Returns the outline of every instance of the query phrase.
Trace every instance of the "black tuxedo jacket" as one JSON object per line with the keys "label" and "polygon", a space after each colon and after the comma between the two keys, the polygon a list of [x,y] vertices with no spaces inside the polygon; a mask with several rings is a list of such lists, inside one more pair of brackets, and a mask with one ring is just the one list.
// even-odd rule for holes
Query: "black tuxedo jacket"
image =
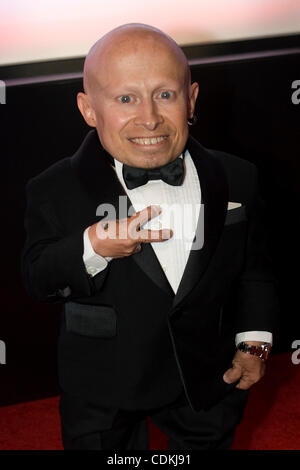
{"label": "black tuxedo jacket", "polygon": [[[236,385],[226,385],[221,376],[230,365],[235,349],[235,333],[252,330],[273,331],[277,304],[274,281],[267,249],[267,237],[264,225],[264,208],[258,192],[256,168],[250,163],[228,154],[206,149],[190,137],[187,144],[199,176],[204,207],[204,245],[202,249],[191,251],[178,291],[174,294],[150,244],[144,244],[141,252],[128,257],[112,260],[106,269],[93,278],[87,274],[83,261],[83,232],[85,228],[99,220],[96,211],[99,204],[108,203],[115,205],[118,217],[119,196],[125,194],[107,155],[101,146],[96,131],[91,130],[75,155],[58,162],[28,183],[25,225],[27,234],[22,263],[23,278],[28,292],[41,301],[63,301],[63,309],[58,350],[60,386],[67,392],[101,400],[105,405],[131,409],[159,407],[176,399],[184,389],[188,401],[195,410],[206,408],[215,403]],[[228,201],[241,202],[241,207],[227,211]]]}

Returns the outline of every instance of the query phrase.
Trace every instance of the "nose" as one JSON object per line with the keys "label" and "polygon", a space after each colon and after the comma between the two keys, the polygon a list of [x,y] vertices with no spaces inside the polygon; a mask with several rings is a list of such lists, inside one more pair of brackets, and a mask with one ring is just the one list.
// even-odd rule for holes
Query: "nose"
{"label": "nose", "polygon": [[151,98],[142,102],[139,107],[138,113],[135,120],[136,125],[144,127],[145,129],[153,131],[159,126],[159,124],[163,123],[163,118],[159,112],[157,105]]}

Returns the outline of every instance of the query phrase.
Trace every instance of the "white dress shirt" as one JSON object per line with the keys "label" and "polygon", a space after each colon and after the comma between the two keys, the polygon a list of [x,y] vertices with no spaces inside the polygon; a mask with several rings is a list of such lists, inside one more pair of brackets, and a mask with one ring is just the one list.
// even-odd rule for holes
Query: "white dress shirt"
{"label": "white dress shirt", "polygon": [[[188,151],[186,151],[184,160],[185,170],[184,180],[182,186],[171,186],[161,180],[151,180],[147,184],[131,190],[127,188],[123,178],[122,170],[123,164],[115,159],[115,170],[119,180],[132,203],[135,211],[137,212],[151,205],[159,205],[162,209],[162,213],[145,224],[143,228],[152,230],[167,229],[172,229],[174,237],[162,242],[151,242],[152,247],[163,270],[174,292],[177,292],[188,258],[194,237],[200,212],[203,208],[201,204],[201,190],[198,175],[192,159]],[[88,228],[84,232],[84,250],[83,259],[88,273],[92,276],[96,275],[107,267],[110,258],[105,258],[95,253],[89,239]],[[236,345],[242,341],[262,341],[272,343],[272,334],[268,332],[253,331],[236,334]]]}

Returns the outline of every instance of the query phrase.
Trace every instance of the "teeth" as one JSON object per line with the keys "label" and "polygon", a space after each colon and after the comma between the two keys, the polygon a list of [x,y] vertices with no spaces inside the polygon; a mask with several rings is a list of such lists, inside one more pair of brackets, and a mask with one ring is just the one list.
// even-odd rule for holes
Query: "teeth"
{"label": "teeth", "polygon": [[141,145],[153,145],[161,142],[166,139],[166,136],[159,136],[161,137],[151,138],[137,138],[129,139],[133,142],[137,143]]}

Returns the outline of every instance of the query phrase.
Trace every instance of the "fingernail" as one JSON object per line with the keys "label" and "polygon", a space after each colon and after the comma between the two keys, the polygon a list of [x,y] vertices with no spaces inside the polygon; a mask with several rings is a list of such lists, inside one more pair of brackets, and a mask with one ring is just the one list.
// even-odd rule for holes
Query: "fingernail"
{"label": "fingernail", "polygon": [[224,374],[223,379],[228,385],[230,383],[229,378],[225,375],[227,374]]}
{"label": "fingernail", "polygon": [[172,231],[168,229],[163,229],[162,232],[162,237],[163,239],[167,239],[171,238],[172,235]]}
{"label": "fingernail", "polygon": [[155,205],[151,207],[155,209],[154,210],[158,213],[161,213],[162,209],[161,208],[159,205]]}

